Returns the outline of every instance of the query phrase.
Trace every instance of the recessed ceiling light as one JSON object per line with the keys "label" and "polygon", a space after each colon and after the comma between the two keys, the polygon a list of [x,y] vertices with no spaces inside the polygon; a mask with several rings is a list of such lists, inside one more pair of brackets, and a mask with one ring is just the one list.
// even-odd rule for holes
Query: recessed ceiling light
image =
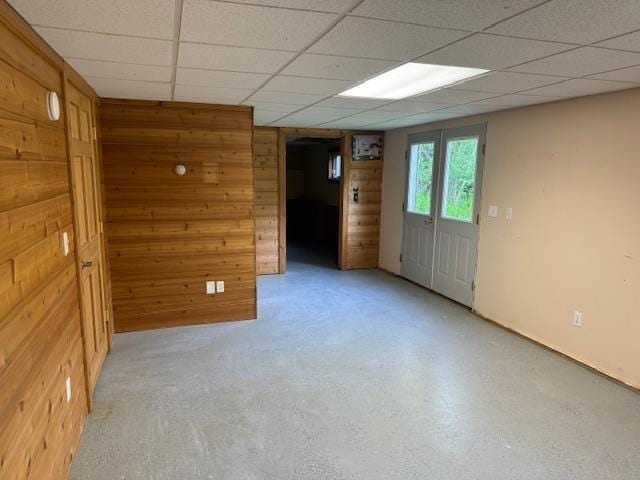
{"label": "recessed ceiling light", "polygon": [[454,84],[486,73],[490,70],[473,68],[416,63],[407,63],[370,79],[337,95],[340,96],[375,98],[396,100],[405,98]]}

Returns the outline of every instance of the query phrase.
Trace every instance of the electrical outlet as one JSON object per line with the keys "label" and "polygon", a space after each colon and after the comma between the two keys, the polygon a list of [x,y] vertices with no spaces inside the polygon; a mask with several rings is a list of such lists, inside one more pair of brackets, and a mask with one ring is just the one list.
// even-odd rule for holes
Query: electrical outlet
{"label": "electrical outlet", "polygon": [[506,210],[506,215],[505,213],[506,220],[511,221],[513,217],[513,211],[512,207],[507,207]]}
{"label": "electrical outlet", "polygon": [[67,377],[66,382],[66,398],[67,402],[70,402],[71,398],[71,378],[69,377]]}
{"label": "electrical outlet", "polygon": [[224,282],[225,281],[217,281],[216,284],[216,290],[218,293],[222,293],[225,291]]}
{"label": "electrical outlet", "polygon": [[581,327],[582,323],[582,312],[576,311],[574,311],[573,321],[573,325],[577,327]]}
{"label": "electrical outlet", "polygon": [[206,281],[206,294],[215,294],[216,292],[216,282],[214,281]]}
{"label": "electrical outlet", "polygon": [[62,236],[63,248],[64,254],[66,257],[69,253],[69,239],[68,232],[63,232]]}
{"label": "electrical outlet", "polygon": [[488,216],[491,217],[497,217],[498,215],[498,206],[494,205],[490,205],[488,211]]}

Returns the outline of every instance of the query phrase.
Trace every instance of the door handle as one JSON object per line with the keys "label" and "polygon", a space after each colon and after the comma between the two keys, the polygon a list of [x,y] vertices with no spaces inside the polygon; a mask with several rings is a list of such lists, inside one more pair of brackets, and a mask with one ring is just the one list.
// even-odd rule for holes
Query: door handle
{"label": "door handle", "polygon": [[92,261],[84,261],[84,259],[81,263],[82,268],[87,268],[92,266]]}
{"label": "door handle", "polygon": [[424,224],[433,224],[433,218],[429,218],[424,220]]}

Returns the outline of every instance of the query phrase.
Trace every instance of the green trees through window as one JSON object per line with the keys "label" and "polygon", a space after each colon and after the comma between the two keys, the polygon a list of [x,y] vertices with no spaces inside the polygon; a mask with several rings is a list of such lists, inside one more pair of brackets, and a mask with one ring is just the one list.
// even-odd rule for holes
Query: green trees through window
{"label": "green trees through window", "polygon": [[474,187],[475,183],[478,142],[477,136],[472,138],[452,139],[447,141],[444,183],[444,190],[442,206],[442,217],[469,222],[473,220]]}
{"label": "green trees through window", "polygon": [[429,143],[415,144],[411,146],[411,155],[409,195],[409,211],[426,215],[431,215],[431,209],[432,187],[433,180],[434,142]]}

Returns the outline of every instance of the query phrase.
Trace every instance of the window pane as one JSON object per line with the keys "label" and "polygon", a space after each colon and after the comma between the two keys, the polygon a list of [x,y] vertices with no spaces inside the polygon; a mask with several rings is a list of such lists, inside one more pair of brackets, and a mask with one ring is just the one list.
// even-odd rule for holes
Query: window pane
{"label": "window pane", "polygon": [[472,222],[473,218],[474,196],[478,142],[477,136],[472,138],[452,139],[447,142],[446,151],[446,158],[442,207],[442,216],[451,219]]}
{"label": "window pane", "polygon": [[408,211],[425,215],[431,215],[431,204],[432,194],[434,143],[430,142],[431,143],[415,144],[411,146],[408,197]]}

